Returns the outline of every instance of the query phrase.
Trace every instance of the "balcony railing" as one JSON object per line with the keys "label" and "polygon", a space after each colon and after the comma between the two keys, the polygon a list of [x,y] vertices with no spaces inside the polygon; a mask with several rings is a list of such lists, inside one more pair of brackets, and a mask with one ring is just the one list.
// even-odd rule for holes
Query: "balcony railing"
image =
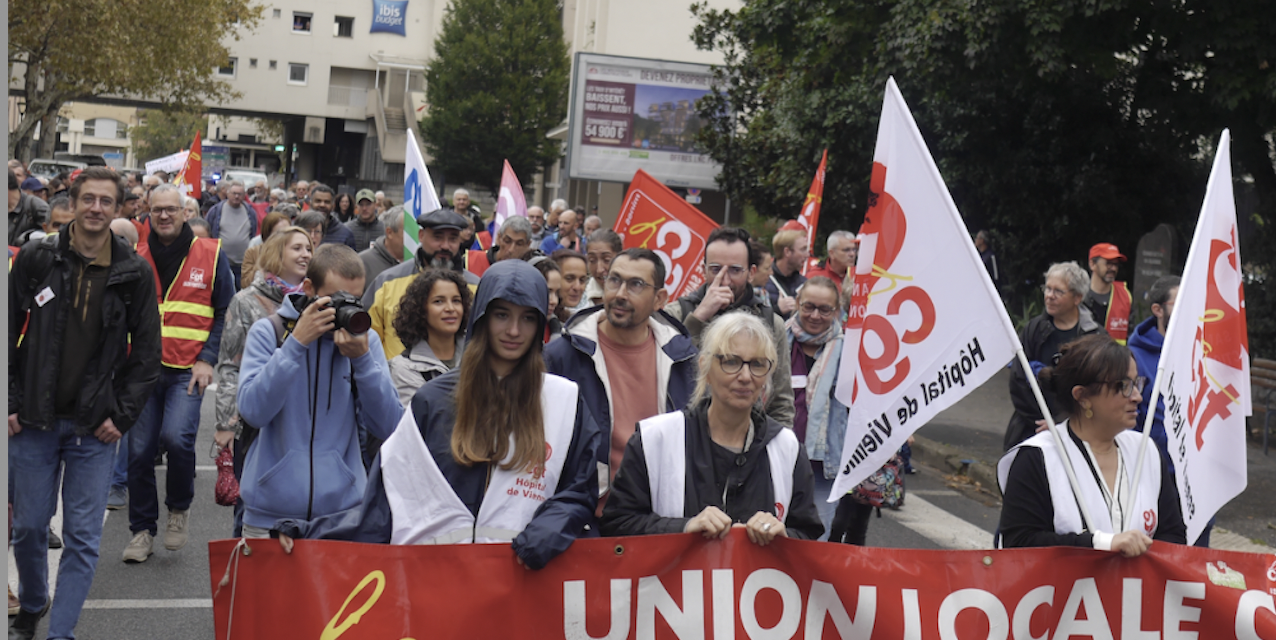
{"label": "balcony railing", "polygon": [[340,106],[356,108],[365,108],[367,99],[367,88],[350,87],[330,85],[328,95],[328,104],[334,106]]}

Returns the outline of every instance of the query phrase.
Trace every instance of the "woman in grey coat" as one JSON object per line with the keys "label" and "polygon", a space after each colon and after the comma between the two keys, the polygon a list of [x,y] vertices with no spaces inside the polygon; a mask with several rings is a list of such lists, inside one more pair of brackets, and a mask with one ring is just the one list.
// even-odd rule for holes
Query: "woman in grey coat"
{"label": "woman in grey coat", "polygon": [[393,322],[394,329],[406,348],[404,352],[391,359],[389,366],[392,380],[398,392],[401,403],[407,407],[418,389],[431,379],[456,367],[459,363],[464,344],[464,331],[470,312],[472,295],[462,276],[455,271],[431,269],[417,275],[405,292]]}

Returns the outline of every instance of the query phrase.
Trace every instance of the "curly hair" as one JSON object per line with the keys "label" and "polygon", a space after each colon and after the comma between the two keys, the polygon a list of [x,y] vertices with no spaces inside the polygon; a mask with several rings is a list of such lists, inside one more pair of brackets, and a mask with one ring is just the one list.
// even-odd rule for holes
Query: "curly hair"
{"label": "curly hair", "polygon": [[393,327],[400,340],[408,348],[428,339],[428,315],[427,304],[435,284],[439,282],[450,282],[456,285],[462,301],[462,313],[459,326],[459,332],[463,332],[468,323],[472,302],[472,294],[462,275],[458,272],[450,270],[431,269],[420,272],[406,290],[393,321]]}

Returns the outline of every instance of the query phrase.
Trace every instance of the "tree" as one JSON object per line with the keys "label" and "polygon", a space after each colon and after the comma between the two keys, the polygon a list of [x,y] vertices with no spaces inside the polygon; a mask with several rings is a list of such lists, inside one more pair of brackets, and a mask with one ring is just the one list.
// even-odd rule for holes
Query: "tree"
{"label": "tree", "polygon": [[561,124],[566,116],[569,64],[560,16],[561,8],[557,0],[455,0],[447,7],[433,57],[427,68],[428,113],[419,124],[428,151],[449,182],[479,184],[498,191],[503,159],[507,159],[518,176],[529,177],[561,157],[561,144],[545,137],[549,130]]}
{"label": "tree", "polygon": [[[168,105],[189,107],[238,97],[226,82],[214,78],[214,66],[228,60],[228,50],[220,43],[224,34],[238,39],[241,32],[255,28],[263,8],[244,0],[13,0],[9,6],[9,72],[12,83],[19,83],[25,102],[23,116],[10,137],[9,156],[30,159],[36,126],[47,133],[55,130],[58,111],[68,102],[106,96],[155,101]],[[55,135],[43,135],[38,155],[51,157]]]}
{"label": "tree", "polygon": [[[987,227],[999,243],[1003,269],[1020,301],[1039,296],[1040,275],[1052,261],[1085,260],[1090,244],[1111,240],[1132,255],[1140,234],[1168,221],[1189,238],[1201,203],[1214,144],[1224,126],[1233,130],[1233,167],[1238,180],[1253,183],[1252,207],[1239,215],[1270,224],[1276,215],[1276,176],[1269,141],[1276,128],[1276,41],[1270,37],[1276,6],[1259,0],[1147,0],[952,3],[941,0],[751,0],[736,12],[694,7],[700,22],[693,36],[700,47],[722,52],[726,62],[715,71],[721,87],[699,104],[706,125],[700,140],[724,167],[721,182],[732,198],[773,217],[795,216],[823,147],[830,148],[821,228],[857,229],[862,218],[885,79],[895,76],[970,230]],[[1271,231],[1242,238],[1242,254],[1254,272],[1276,275]]]}
{"label": "tree", "polygon": [[169,155],[190,147],[196,132],[200,132],[203,138],[207,138],[207,115],[196,111],[168,110],[147,110],[141,123],[132,129],[132,140],[134,152],[139,158],[152,159]]}

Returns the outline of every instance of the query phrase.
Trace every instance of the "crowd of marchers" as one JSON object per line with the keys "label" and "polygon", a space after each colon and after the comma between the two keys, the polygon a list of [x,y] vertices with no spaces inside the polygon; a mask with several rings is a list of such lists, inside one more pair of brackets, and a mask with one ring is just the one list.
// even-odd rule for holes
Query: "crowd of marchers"
{"label": "crowd of marchers", "polygon": [[[539,570],[581,537],[690,532],[717,539],[738,526],[759,546],[783,537],[864,545],[873,508],[898,506],[902,475],[913,472],[907,447],[866,481],[836,501],[828,502],[847,434],[847,409],[835,395],[859,242],[848,230],[828,234],[825,259],[812,265],[806,230],[788,223],[765,243],[739,228],[720,227],[707,237],[704,286],[671,300],[665,290],[668,264],[650,249],[630,248],[598,218],[561,200],[490,226],[464,190],[453,192],[451,205],[416,217],[417,238],[405,238],[405,210],[370,190],[339,194],[324,184],[299,182],[283,190],[222,180],[194,200],[164,175],[121,174],[92,166],[45,183],[10,161],[9,436],[11,535],[20,578],[9,637],[32,638],[38,620],[51,610],[49,638],[71,638],[96,570],[105,509],[127,510],[132,539],[120,554],[125,563],[145,563],[159,544],[172,553],[188,544],[201,404],[206,389],[215,394],[215,446],[231,463],[239,494],[225,532],[236,537],[317,538],[396,544],[506,542],[521,565]],[[1044,278],[1045,311],[1022,331],[1033,370],[1016,369],[1011,383],[1014,409],[1000,470],[1005,501],[999,537],[1006,546],[1077,545],[1138,555],[1155,539],[1185,542],[1171,470],[1157,452],[1137,479],[1130,430],[1147,410],[1141,394],[1172,311],[1177,282],[1162,279],[1152,291],[1153,318],[1128,331],[1129,293],[1115,278],[1122,256],[1111,244],[1092,249],[1088,274],[1074,262],[1053,265]],[[1038,376],[1082,489],[1075,498],[1026,380]],[[65,544],[54,598],[49,598],[47,548]],[[1121,530],[1127,515],[1157,509],[1155,530]],[[992,279],[999,280],[995,257],[983,232],[974,239]],[[61,541],[48,528],[60,494],[64,509]],[[166,459],[162,528],[156,465]],[[1078,499],[1099,515],[1089,527],[1076,513]],[[1166,438],[1158,420],[1153,437],[1163,450]]]}

